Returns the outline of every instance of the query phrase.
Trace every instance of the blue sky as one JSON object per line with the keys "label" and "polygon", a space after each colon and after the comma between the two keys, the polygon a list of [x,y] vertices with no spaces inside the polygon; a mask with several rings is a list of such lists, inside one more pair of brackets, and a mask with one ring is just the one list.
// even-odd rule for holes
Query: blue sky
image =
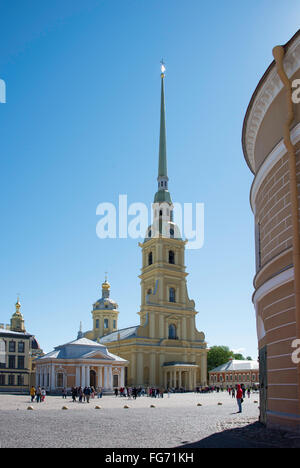
{"label": "blue sky", "polygon": [[186,251],[189,296],[196,301],[198,329],[204,331],[209,345],[227,345],[253,357],[257,355],[255,316],[251,299],[255,266],[253,218],[249,203],[249,191],[253,177],[244,161],[241,145],[241,131],[245,111],[258,81],[272,60],[272,48],[287,41],[298,30],[299,1],[257,0],[205,2],[198,0],[103,0],[78,1],[74,0],[0,0],[0,77],[7,85],[7,104],[0,104],[0,180],[1,202],[0,287],[0,321],[8,324],[19,292],[27,330],[36,335],[44,351],[76,338],[80,320],[85,330],[90,329],[92,304],[100,297],[101,283],[107,270],[112,288],[111,296],[120,304],[119,328],[139,323],[141,253],[136,239],[99,239],[96,235],[96,206],[103,201],[118,204],[118,194],[128,194],[128,203],[143,202],[150,206],[156,189],[159,131],[160,79],[159,62],[163,56],[167,66],[165,85],[169,187],[174,202],[205,203],[205,242],[202,249]]}

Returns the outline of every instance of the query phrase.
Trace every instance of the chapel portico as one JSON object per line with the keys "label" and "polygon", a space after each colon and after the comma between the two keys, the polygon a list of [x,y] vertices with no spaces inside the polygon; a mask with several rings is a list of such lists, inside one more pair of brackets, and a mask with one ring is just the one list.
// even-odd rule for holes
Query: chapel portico
{"label": "chapel portico", "polygon": [[182,388],[186,390],[190,390],[196,388],[198,366],[194,363],[181,363],[165,363],[163,367],[164,382],[165,388]]}
{"label": "chapel portico", "polygon": [[124,359],[119,357],[109,352],[105,346],[85,338],[82,338],[58,347],[51,352],[36,360],[36,385],[43,387],[48,391],[53,392],[58,392],[65,388],[92,386],[102,388],[104,392],[111,392],[115,388],[123,387],[125,383],[125,367],[129,363]]}

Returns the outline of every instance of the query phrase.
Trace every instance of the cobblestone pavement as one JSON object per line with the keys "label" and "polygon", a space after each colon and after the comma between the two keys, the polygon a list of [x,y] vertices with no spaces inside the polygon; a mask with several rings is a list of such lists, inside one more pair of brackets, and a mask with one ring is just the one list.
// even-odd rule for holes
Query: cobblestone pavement
{"label": "cobblestone pavement", "polygon": [[[263,426],[258,423],[258,394],[253,394],[250,399],[246,398],[243,404],[243,413],[238,414],[236,401],[225,392],[217,394],[172,394],[170,398],[156,399],[141,397],[136,400],[105,395],[102,399],[91,399],[89,403],[73,403],[70,397],[65,400],[58,396],[47,396],[44,403],[30,403],[30,396],[0,395],[0,447],[90,447],[125,448],[218,447],[245,447],[294,446],[299,440],[287,438],[277,432],[268,433]],[[33,411],[27,410],[28,406],[33,406]],[[69,410],[61,410],[64,405]],[[98,404],[102,409],[95,409]],[[156,405],[152,409],[149,405]],[[123,408],[128,405],[128,409]]]}

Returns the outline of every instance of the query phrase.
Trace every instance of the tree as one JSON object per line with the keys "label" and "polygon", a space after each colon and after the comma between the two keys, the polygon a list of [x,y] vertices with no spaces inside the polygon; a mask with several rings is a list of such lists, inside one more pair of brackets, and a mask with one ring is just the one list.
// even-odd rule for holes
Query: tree
{"label": "tree", "polygon": [[236,360],[245,360],[245,358],[242,354],[238,353],[237,354],[233,354],[233,358]]}
{"label": "tree", "polygon": [[233,352],[226,346],[214,346],[209,349],[209,350],[207,354],[207,370],[209,371],[227,362],[232,358],[233,358]]}

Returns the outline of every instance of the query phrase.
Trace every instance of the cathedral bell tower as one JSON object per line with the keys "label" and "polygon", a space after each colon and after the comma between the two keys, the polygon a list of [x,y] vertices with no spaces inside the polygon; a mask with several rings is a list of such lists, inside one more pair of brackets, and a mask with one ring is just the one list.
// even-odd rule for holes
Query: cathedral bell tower
{"label": "cathedral bell tower", "polygon": [[23,332],[25,333],[26,329],[25,331],[24,319],[22,314],[20,311],[21,305],[18,297],[16,304],[15,303],[16,310],[14,314],[12,316],[10,325],[10,329],[17,332]]}
{"label": "cathedral bell tower", "polygon": [[161,74],[160,137],[159,142],[158,189],[154,196],[153,211],[153,223],[149,226],[143,243],[139,244],[142,250],[141,295],[141,308],[139,313],[142,326],[146,328],[148,337],[170,340],[204,340],[204,334],[197,331],[195,324],[195,302],[188,297],[186,279],[187,275],[185,264],[185,246],[187,241],[183,240],[178,227],[173,221],[173,205],[168,186],[166,141],[165,106],[164,88],[165,69],[162,61]]}
{"label": "cathedral bell tower", "polygon": [[102,297],[97,302],[93,304],[92,317],[93,315],[93,330],[91,334],[93,336],[88,336],[88,338],[95,340],[107,334],[117,330],[118,324],[118,304],[110,298],[110,285],[105,277],[105,280],[102,284]]}

